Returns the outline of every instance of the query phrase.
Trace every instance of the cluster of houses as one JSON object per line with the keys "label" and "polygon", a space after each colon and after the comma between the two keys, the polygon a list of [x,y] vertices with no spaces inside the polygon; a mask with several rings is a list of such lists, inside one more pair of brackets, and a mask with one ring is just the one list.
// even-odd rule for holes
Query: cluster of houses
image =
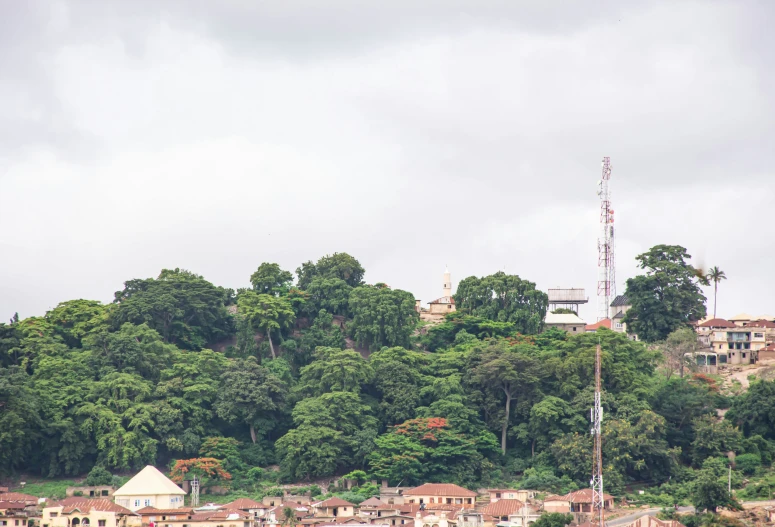
{"label": "cluster of houses", "polygon": [[[291,496],[265,497],[260,501],[242,497],[227,504],[185,505],[185,491],[154,467],[148,466],[115,492],[101,487],[84,487],[65,499],[51,502],[32,496],[16,493],[0,493],[0,527],[332,527],[336,526],[363,527],[527,527],[549,512],[571,513],[578,525],[588,520],[592,511],[592,491],[586,488],[563,496],[550,495],[539,501],[537,491],[506,489],[490,489],[477,492],[452,484],[442,483],[427,483],[414,488],[382,486],[379,497],[372,497],[356,505],[336,496],[317,501],[307,496]],[[606,508],[613,507],[613,497],[605,495]],[[634,525],[631,527],[653,527],[649,525]]]}
{"label": "cluster of houses", "polygon": [[699,342],[702,348],[701,352],[694,354],[698,365],[714,374],[719,366],[729,365],[752,364],[760,360],[775,359],[775,317],[767,315],[752,316],[744,312],[728,319],[710,318],[699,323],[696,327]]}

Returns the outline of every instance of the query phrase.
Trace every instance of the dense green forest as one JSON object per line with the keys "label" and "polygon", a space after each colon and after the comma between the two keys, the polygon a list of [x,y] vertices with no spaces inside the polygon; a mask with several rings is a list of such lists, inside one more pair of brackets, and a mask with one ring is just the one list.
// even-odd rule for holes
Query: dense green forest
{"label": "dense green forest", "polygon": [[[587,486],[591,469],[589,424],[596,344],[601,343],[605,406],[604,445],[607,490],[621,495],[632,484],[649,484],[668,501],[685,498],[691,490],[680,485],[704,477],[715,481],[726,476],[726,452],[738,453],[735,484],[773,462],[775,383],[755,382],[748,393],[733,398],[721,393],[712,377],[673,371],[660,344],[649,345],[605,329],[572,336],[558,330],[541,331],[548,299],[532,282],[502,273],[462,280],[455,297],[459,309],[440,324],[428,327],[419,321],[412,293],[364,282],[365,269],[350,255],[339,253],[302,264],[294,274],[265,262],[249,278],[250,286],[234,292],[186,270],[163,270],[157,278],[128,280],[110,305],[82,299],[63,302],[45,315],[0,324],[0,474],[27,473],[49,477],[129,471],[150,463],[177,471],[194,467],[216,484],[257,491],[271,485],[352,474],[357,481],[372,478],[410,485],[426,481],[453,482],[468,486],[508,484],[560,493]],[[704,309],[704,301],[683,249],[660,245],[639,258],[645,274],[627,283],[635,300],[633,323],[653,342],[679,332]],[[660,307],[649,303],[648,287],[658,287],[665,298]],[[730,408],[725,419],[717,419],[717,408]]]}

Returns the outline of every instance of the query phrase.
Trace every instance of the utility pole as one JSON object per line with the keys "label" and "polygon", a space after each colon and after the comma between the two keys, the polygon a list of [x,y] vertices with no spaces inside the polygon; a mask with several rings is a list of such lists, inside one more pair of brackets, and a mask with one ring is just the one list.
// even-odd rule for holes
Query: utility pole
{"label": "utility pole", "polygon": [[729,467],[728,478],[728,492],[731,498],[731,474],[732,468],[730,463]]}
{"label": "utility pole", "polygon": [[593,516],[590,522],[600,527],[605,527],[604,515],[605,505],[603,479],[602,456],[602,440],[601,427],[603,416],[603,412],[601,404],[601,346],[599,342],[596,348],[595,363],[595,385],[594,406],[591,410],[591,418],[592,426],[591,433],[594,439],[593,456],[593,472],[591,481],[592,493],[592,508]]}

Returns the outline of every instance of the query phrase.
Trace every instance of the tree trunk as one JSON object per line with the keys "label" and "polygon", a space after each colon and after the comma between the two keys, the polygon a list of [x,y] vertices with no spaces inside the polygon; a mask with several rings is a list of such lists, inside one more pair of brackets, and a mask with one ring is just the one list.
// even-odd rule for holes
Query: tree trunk
{"label": "tree trunk", "polygon": [[273,345],[272,338],[271,340],[270,330],[267,330],[267,337],[269,342],[271,354],[273,359],[277,358],[276,357],[275,351]]}
{"label": "tree trunk", "polygon": [[507,454],[506,453],[507,433],[510,414],[511,393],[504,389],[506,396],[505,419],[502,428],[502,433],[501,446],[503,455]]}
{"label": "tree trunk", "polygon": [[533,457],[534,459],[535,453],[535,449],[536,439],[534,438],[531,445],[531,457]]}
{"label": "tree trunk", "polygon": [[716,318],[717,297],[717,295],[718,281],[716,281],[714,285],[714,318]]}
{"label": "tree trunk", "polygon": [[253,443],[256,443],[256,438],[257,440],[256,433],[254,426],[251,423],[250,428],[250,435]]}

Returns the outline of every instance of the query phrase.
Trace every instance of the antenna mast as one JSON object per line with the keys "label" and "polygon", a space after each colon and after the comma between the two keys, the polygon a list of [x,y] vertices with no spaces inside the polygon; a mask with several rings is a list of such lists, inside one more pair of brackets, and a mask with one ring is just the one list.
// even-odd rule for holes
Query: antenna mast
{"label": "antenna mast", "polygon": [[196,508],[199,504],[199,493],[200,481],[195,475],[191,482],[191,506]]}
{"label": "antenna mast", "polygon": [[609,318],[611,301],[616,297],[615,263],[614,211],[611,207],[611,194],[609,185],[611,173],[610,157],[604,157],[602,164],[602,177],[599,183],[598,194],[601,203],[600,216],[601,233],[598,242],[598,266],[599,270],[597,291],[598,297],[598,321]]}
{"label": "antenna mast", "polygon": [[592,426],[591,433],[594,439],[593,456],[593,472],[591,481],[593,517],[591,523],[603,527],[605,526],[604,517],[605,504],[603,482],[602,453],[602,442],[601,427],[603,416],[603,412],[601,404],[601,347],[599,343],[596,348],[595,363],[595,385],[594,406],[591,410],[591,418]]}

